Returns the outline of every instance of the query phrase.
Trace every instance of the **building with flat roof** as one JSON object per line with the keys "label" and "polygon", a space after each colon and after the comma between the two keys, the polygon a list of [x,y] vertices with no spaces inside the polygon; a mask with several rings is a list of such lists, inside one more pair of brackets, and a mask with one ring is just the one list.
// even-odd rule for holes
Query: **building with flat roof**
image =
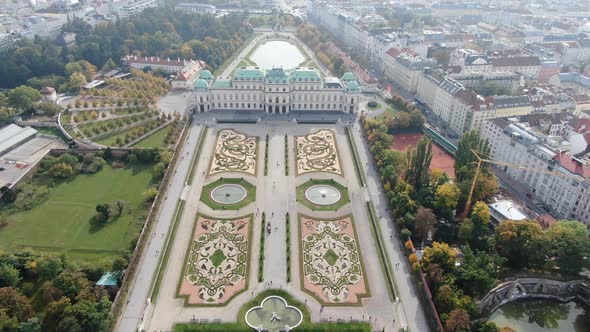
{"label": "building with flat roof", "polygon": [[4,155],[13,149],[23,144],[36,136],[38,132],[34,129],[30,127],[21,127],[11,124],[1,129],[0,130],[0,156]]}
{"label": "building with flat roof", "polygon": [[337,111],[349,113],[354,113],[358,111],[361,88],[352,73],[345,73],[342,79],[331,77],[323,79],[317,69],[304,67],[287,70],[280,68],[274,68],[267,70],[263,70],[257,67],[241,67],[236,70],[231,78],[225,79],[221,78],[203,77],[195,82],[195,92],[192,98],[192,108],[197,112],[221,110],[246,111],[260,111],[268,113],[285,114],[295,111]]}

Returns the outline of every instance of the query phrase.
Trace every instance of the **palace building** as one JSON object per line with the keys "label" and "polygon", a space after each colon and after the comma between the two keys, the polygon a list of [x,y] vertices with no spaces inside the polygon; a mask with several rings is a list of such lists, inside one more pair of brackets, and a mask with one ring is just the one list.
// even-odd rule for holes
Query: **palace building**
{"label": "palace building", "polygon": [[193,109],[197,112],[216,110],[255,111],[263,111],[267,113],[284,114],[294,111],[338,111],[348,113],[357,113],[361,90],[360,86],[352,73],[347,73],[340,79],[333,77],[322,78],[318,70],[313,68],[302,67],[289,70],[278,68],[263,70],[257,67],[240,67],[234,71],[233,77],[226,79],[214,78],[208,70],[201,70],[200,77],[195,83],[195,88],[193,96]]}

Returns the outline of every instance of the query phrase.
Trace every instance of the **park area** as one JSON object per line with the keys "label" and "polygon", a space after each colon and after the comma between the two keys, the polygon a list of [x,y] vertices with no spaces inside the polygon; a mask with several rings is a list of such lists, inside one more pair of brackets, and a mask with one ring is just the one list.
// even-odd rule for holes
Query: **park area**
{"label": "park area", "polygon": [[[435,143],[433,141],[432,150],[432,160],[430,165],[430,169],[440,169],[447,173],[451,178],[455,178],[454,169],[454,161],[453,156],[448,153]],[[418,141],[425,135],[422,133],[401,133],[392,135],[394,139],[392,147],[397,150],[404,151],[409,147],[416,148]]]}
{"label": "park area", "polygon": [[[31,248],[38,251],[57,253],[65,253],[74,260],[84,262],[93,262],[118,256],[130,248],[132,243],[137,236],[145,220],[150,205],[144,201],[142,194],[152,183],[151,167],[145,163],[121,168],[114,168],[107,165],[94,174],[81,174],[65,180],[57,180],[52,188],[49,182],[53,181],[44,175],[36,178],[32,181],[32,186],[48,186],[47,198],[40,204],[32,204],[31,209],[5,210],[1,219],[7,223],[0,231],[0,251],[14,251],[24,248]],[[97,215],[96,204],[111,203],[120,200],[126,203],[120,215],[113,214],[112,220],[102,226],[90,221]]]}

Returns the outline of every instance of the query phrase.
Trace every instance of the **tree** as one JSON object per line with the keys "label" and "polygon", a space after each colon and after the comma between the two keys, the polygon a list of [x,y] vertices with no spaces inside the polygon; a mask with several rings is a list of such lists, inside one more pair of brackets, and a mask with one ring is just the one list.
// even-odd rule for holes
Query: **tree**
{"label": "tree", "polygon": [[451,286],[447,284],[443,284],[438,290],[436,294],[435,300],[437,309],[439,312],[444,313],[448,312],[454,308],[455,308],[456,296]]}
{"label": "tree", "polygon": [[432,210],[424,207],[419,207],[415,216],[415,226],[414,235],[419,239],[423,240],[427,239],[429,233],[433,235],[435,228],[437,222],[436,217]]}
{"label": "tree", "polygon": [[406,181],[418,190],[429,183],[429,169],[432,157],[432,142],[427,136],[423,136],[418,143],[415,151],[408,149],[408,158],[409,166],[406,172]]}
{"label": "tree", "polygon": [[494,322],[486,321],[487,322],[478,323],[475,327],[475,332],[499,332],[500,330],[498,326]]}
{"label": "tree", "polygon": [[43,317],[42,324],[43,331],[53,332],[58,331],[58,324],[62,319],[65,311],[67,307],[71,306],[71,302],[69,298],[65,297],[61,297],[60,299],[49,304],[47,308]]}
{"label": "tree", "polygon": [[546,257],[549,251],[546,238],[540,225],[533,221],[514,221],[508,220],[501,223],[496,227],[495,236],[496,249],[499,255],[507,259],[507,264],[514,267],[538,267],[543,265],[546,261]]}
{"label": "tree", "polygon": [[76,72],[72,74],[71,74],[69,78],[69,86],[71,91],[78,91],[88,83],[85,76],[82,73]]}
{"label": "tree", "polygon": [[117,200],[115,203],[115,204],[117,208],[117,215],[119,216],[121,215],[126,204],[127,203],[123,200]]}
{"label": "tree", "polygon": [[60,178],[67,178],[71,177],[74,173],[73,167],[70,164],[62,163],[61,162],[54,165],[48,170],[48,174],[53,177]]}
{"label": "tree", "polygon": [[33,308],[28,300],[25,296],[20,294],[17,290],[11,287],[0,288],[0,308],[5,309],[6,313],[9,317],[17,317],[18,321],[25,321],[32,317],[34,313]]}
{"label": "tree", "polygon": [[563,273],[576,274],[585,268],[590,267],[587,257],[590,257],[590,239],[588,239],[586,226],[582,223],[577,221],[559,221],[550,227],[546,233],[548,240],[551,245],[552,251],[556,258],[556,262],[560,269]]}
{"label": "tree", "polygon": [[125,270],[127,268],[128,262],[124,257],[118,256],[113,261],[111,266],[111,270],[115,272],[121,272]]}
{"label": "tree", "polygon": [[63,271],[64,265],[63,260],[58,257],[52,256],[47,257],[43,257],[37,260],[37,268],[38,276],[40,281],[49,280],[53,280],[57,276]]}
{"label": "tree", "polygon": [[106,328],[108,320],[108,315],[111,305],[111,303],[106,296],[97,301],[82,300],[70,306],[67,306],[64,311],[64,320],[69,317],[74,318],[80,326],[82,331],[104,331]]}
{"label": "tree", "polygon": [[18,332],[42,332],[41,325],[41,323],[38,317],[35,317],[31,318],[25,322],[21,322],[18,327]]}
{"label": "tree", "polygon": [[53,280],[54,285],[63,292],[66,297],[73,300],[76,296],[81,290],[89,285],[89,281],[82,272],[67,271],[66,270]]}
{"label": "tree", "polygon": [[20,284],[21,278],[19,271],[11,265],[5,263],[0,265],[0,287],[16,287]]}
{"label": "tree", "polygon": [[112,157],[112,151],[110,147],[107,147],[104,152],[104,158],[105,160],[109,160],[112,159],[113,155]]}
{"label": "tree", "polygon": [[41,95],[39,91],[30,87],[22,85],[14,89],[9,91],[7,95],[7,102],[9,106],[21,111],[28,111],[32,109],[41,99]]}
{"label": "tree", "polygon": [[465,219],[460,223],[458,235],[459,240],[464,243],[469,243],[473,238],[473,234],[474,226],[472,220],[468,218],[466,219]]}
{"label": "tree", "polygon": [[451,311],[445,325],[445,332],[468,332],[470,329],[470,325],[471,323],[469,315],[467,311],[463,309],[456,309]]}
{"label": "tree", "polygon": [[432,246],[424,248],[422,260],[423,265],[427,271],[431,265],[436,264],[441,268],[443,272],[448,272],[454,269],[456,253],[453,249],[451,249],[447,243],[432,242]]}
{"label": "tree", "polygon": [[[469,131],[463,135],[457,146],[457,150],[455,154],[455,162],[454,167],[458,182],[473,178],[468,176],[469,174],[473,175],[473,172],[469,172],[475,168],[474,167],[478,160],[476,156],[473,152],[474,151],[481,156],[485,157],[489,156],[490,150],[489,143],[485,140],[480,138],[479,134],[475,131]],[[481,173],[486,173],[489,169],[489,165],[486,163],[482,163],[481,168]]]}
{"label": "tree", "polygon": [[460,192],[458,187],[453,183],[446,183],[439,186],[435,193],[435,200],[434,205],[440,216],[444,217],[448,219],[452,219],[453,210],[456,209],[459,198]]}
{"label": "tree", "polygon": [[17,196],[17,191],[5,185],[1,189],[0,187],[0,192],[2,195],[0,198],[4,203],[12,203],[16,200]]}
{"label": "tree", "polygon": [[38,105],[37,110],[45,115],[50,117],[54,116],[62,110],[58,107],[58,106],[51,102],[43,102]]}
{"label": "tree", "polygon": [[158,192],[156,188],[149,188],[143,193],[144,199],[145,201],[150,202],[154,201],[158,193]]}
{"label": "tree", "polygon": [[505,260],[493,252],[473,251],[468,245],[462,247],[463,261],[461,265],[456,268],[454,272],[456,285],[462,289],[466,294],[475,297],[479,297],[489,291],[493,286],[497,280],[500,267]]}
{"label": "tree", "polygon": [[105,204],[99,204],[96,206],[96,210],[102,218],[103,221],[105,222],[109,219],[112,214],[112,210],[110,204],[109,204],[103,203]]}

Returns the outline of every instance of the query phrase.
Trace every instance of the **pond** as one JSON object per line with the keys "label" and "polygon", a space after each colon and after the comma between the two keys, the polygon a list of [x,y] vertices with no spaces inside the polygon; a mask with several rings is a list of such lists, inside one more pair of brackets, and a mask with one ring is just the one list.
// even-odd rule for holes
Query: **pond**
{"label": "pond", "polygon": [[574,302],[563,303],[547,300],[539,300],[534,299],[514,302],[503,305],[490,316],[489,321],[495,322],[498,326],[503,327],[508,326],[519,332],[581,332],[590,331],[590,310],[580,303]]}
{"label": "pond", "polygon": [[288,42],[284,41],[275,40],[273,41],[269,41],[257,47],[257,49],[251,54],[250,58],[256,65],[262,69],[269,69],[275,67],[281,67],[284,69],[292,69],[298,67],[305,60],[304,56],[296,46]]}

